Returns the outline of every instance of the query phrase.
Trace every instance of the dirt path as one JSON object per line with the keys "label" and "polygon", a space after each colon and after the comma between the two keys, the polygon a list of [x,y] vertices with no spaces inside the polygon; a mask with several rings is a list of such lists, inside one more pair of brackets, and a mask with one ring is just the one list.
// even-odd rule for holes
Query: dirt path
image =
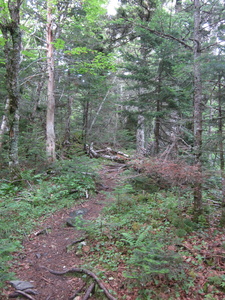
{"label": "dirt path", "polygon": [[[82,232],[66,225],[66,221],[72,211],[85,211],[83,218],[86,220],[94,220],[99,216],[103,207],[112,200],[106,197],[103,191],[100,191],[99,193],[81,205],[77,205],[69,210],[62,210],[44,221],[36,231],[27,236],[23,244],[24,248],[22,252],[18,253],[14,263],[13,269],[18,279],[31,282],[34,285],[38,295],[31,296],[36,300],[46,300],[69,299],[74,293],[74,291],[79,289],[83,284],[82,279],[74,276],[57,276],[49,273],[45,268],[61,271],[75,267],[80,267],[83,263],[80,255],[77,255],[75,251],[68,251],[68,246],[85,234]],[[103,190],[108,191],[112,191],[115,187],[119,180],[119,175],[122,171],[121,165],[117,164],[113,166],[106,165],[100,172],[101,181]],[[15,289],[11,288],[7,292],[8,294]],[[107,287],[113,289],[111,285]],[[8,299],[5,295],[3,299]],[[93,297],[90,299],[96,299]],[[79,298],[74,298],[78,300]],[[85,256],[85,247],[84,254]]]}

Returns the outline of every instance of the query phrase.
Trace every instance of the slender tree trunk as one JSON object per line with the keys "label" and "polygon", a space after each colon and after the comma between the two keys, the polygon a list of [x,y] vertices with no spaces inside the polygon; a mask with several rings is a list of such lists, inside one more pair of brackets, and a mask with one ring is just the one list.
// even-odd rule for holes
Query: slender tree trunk
{"label": "slender tree trunk", "polygon": [[8,1],[8,5],[9,19],[4,18],[0,23],[0,28],[2,32],[3,36],[5,40],[4,50],[6,59],[6,73],[7,83],[6,81],[9,102],[9,106],[7,116],[9,131],[9,165],[13,173],[17,171],[19,162],[18,151],[19,125],[19,106],[20,98],[19,77],[19,73],[21,57],[21,41],[20,18],[20,10],[21,0],[14,0]]}
{"label": "slender tree trunk", "polygon": [[160,150],[159,148],[160,132],[160,118],[158,115],[158,114],[161,110],[161,102],[160,98],[161,88],[161,78],[162,68],[161,63],[159,63],[158,74],[158,79],[157,94],[157,98],[156,109],[157,115],[155,119],[154,138],[155,136],[154,149],[154,154],[158,155]]}
{"label": "slender tree trunk", "polygon": [[136,135],[136,151],[138,155],[142,155],[144,154],[145,146],[145,123],[144,125],[145,120],[144,116],[140,114],[138,116],[137,128]]}
{"label": "slender tree trunk", "polygon": [[83,109],[83,131],[82,136],[84,145],[84,149],[86,149],[86,145],[88,141],[88,137],[89,133],[88,129],[89,117],[89,107],[90,103],[88,99],[87,101],[85,101]]}
{"label": "slender tree trunk", "polygon": [[[193,71],[194,79],[194,142],[195,160],[195,164],[198,168],[199,173],[202,178],[202,163],[201,159],[202,153],[202,93],[201,72],[200,67],[201,45],[201,23],[200,4],[200,0],[194,0],[194,48],[193,46],[194,52],[194,67]],[[196,183],[194,187],[194,216],[196,221],[202,212],[202,187],[201,178]]]}
{"label": "slender tree trunk", "polygon": [[73,98],[70,94],[67,99],[67,112],[65,128],[64,143],[65,144],[69,144],[70,142],[70,127],[71,123],[72,109]]}
{"label": "slender tree trunk", "polygon": [[225,224],[225,174],[224,170],[225,164],[224,154],[223,135],[223,122],[222,118],[223,118],[222,106],[222,102],[221,83],[221,75],[219,75],[218,84],[218,106],[219,120],[218,125],[219,143],[220,163],[221,180],[222,192],[222,200],[221,198],[222,205],[222,209],[220,222],[223,227]]}
{"label": "slender tree trunk", "polygon": [[55,131],[54,126],[55,110],[55,106],[54,83],[54,59],[53,36],[53,24],[52,11],[53,5],[50,0],[47,0],[47,33],[46,37],[47,47],[47,59],[48,79],[47,106],[46,129],[46,153],[48,162],[52,162],[56,160],[55,145]]}
{"label": "slender tree trunk", "polygon": [[67,98],[67,110],[65,124],[65,131],[63,143],[65,145],[70,143],[70,130],[71,124],[72,108],[73,98],[70,91],[71,87],[71,77],[70,70],[68,70],[68,82],[69,92]]}

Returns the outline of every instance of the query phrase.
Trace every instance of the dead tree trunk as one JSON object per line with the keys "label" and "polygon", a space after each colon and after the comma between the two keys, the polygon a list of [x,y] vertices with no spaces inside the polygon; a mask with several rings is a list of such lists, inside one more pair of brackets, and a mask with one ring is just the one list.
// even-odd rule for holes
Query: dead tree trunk
{"label": "dead tree trunk", "polygon": [[53,30],[53,26],[52,9],[53,5],[50,0],[47,0],[47,33],[46,37],[47,47],[47,59],[48,81],[48,86],[47,105],[46,128],[46,153],[48,162],[52,162],[56,160],[55,145],[55,131],[54,127],[55,107],[54,82],[54,61]]}

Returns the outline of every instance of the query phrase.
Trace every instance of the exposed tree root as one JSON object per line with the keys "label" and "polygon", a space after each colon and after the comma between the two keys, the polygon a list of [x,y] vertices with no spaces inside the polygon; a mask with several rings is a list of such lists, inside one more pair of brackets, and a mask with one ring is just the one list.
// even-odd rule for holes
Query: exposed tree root
{"label": "exposed tree root", "polygon": [[19,296],[20,295],[21,295],[31,300],[36,300],[34,298],[27,293],[23,291],[19,290],[16,290],[15,292],[9,295],[9,298],[15,298]]}
{"label": "exposed tree root", "polygon": [[71,297],[70,296],[68,300],[74,300],[75,297],[81,292],[82,292],[86,285],[86,282],[82,287],[75,291],[74,293]]}
{"label": "exposed tree root", "polygon": [[94,289],[95,287],[95,283],[92,283],[87,290],[82,300],[88,300],[90,296],[90,295]]}
{"label": "exposed tree root", "polygon": [[[98,285],[104,292],[106,296],[109,300],[116,300],[116,298],[115,298],[109,293],[107,289],[101,281],[96,275],[96,274],[90,271],[90,270],[79,268],[72,268],[61,272],[48,269],[47,270],[51,273],[55,275],[64,275],[68,273],[80,273],[85,274],[93,278],[94,280]],[[88,289],[83,299],[84,300],[89,298],[90,294],[94,288],[95,284],[93,283]],[[88,292],[89,290],[89,295],[87,298]]]}

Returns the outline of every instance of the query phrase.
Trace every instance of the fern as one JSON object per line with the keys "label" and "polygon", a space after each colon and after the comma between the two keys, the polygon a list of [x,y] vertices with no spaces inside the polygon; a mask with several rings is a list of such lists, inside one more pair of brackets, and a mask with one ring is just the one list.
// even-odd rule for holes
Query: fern
{"label": "fern", "polygon": [[135,234],[132,232],[125,232],[120,234],[125,238],[123,238],[120,240],[128,244],[132,248],[138,248],[142,246],[144,241],[149,237],[149,233],[151,226],[147,226],[147,227],[140,230],[139,231],[139,232]]}

